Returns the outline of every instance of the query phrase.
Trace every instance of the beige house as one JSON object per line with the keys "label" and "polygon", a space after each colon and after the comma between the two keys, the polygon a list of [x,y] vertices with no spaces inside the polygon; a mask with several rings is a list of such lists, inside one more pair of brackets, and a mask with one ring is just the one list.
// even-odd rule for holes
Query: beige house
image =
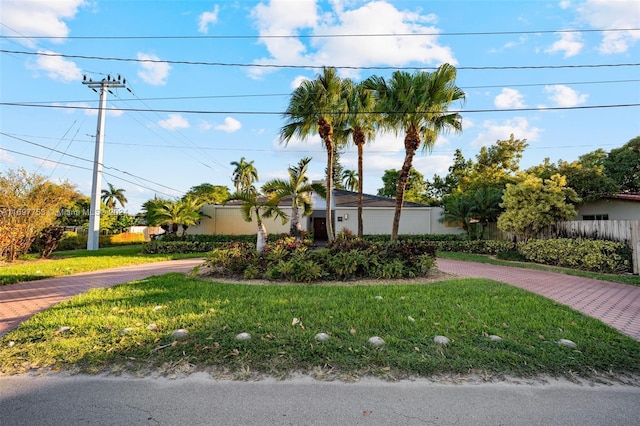
{"label": "beige house", "polygon": [[[246,222],[242,217],[239,204],[208,205],[203,208],[203,213],[210,217],[204,217],[199,225],[188,228],[187,234],[209,234],[234,235],[253,234],[257,232],[257,223],[253,222]],[[401,217],[399,234],[419,235],[424,234],[458,234],[462,232],[460,228],[447,226],[439,221],[443,210],[439,207],[433,207],[405,201]],[[363,226],[365,235],[390,235],[395,208],[395,199],[364,194],[363,199]],[[357,235],[357,192],[334,189],[332,203],[334,229],[336,234],[345,229]],[[301,218],[301,225],[304,231],[313,233],[317,240],[327,239],[326,222],[326,201],[316,195],[312,196],[313,212],[311,216]],[[268,234],[289,233],[289,221],[283,225],[280,219],[264,219]],[[290,216],[291,208],[284,200],[280,208]]]}
{"label": "beige house", "polygon": [[578,212],[575,220],[640,220],[640,194],[618,194],[605,197],[601,199],[581,204],[578,208]]}

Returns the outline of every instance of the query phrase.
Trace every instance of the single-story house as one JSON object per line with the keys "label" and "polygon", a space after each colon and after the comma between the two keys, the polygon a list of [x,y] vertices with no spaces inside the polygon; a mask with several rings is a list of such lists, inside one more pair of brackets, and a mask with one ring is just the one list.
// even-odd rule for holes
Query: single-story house
{"label": "single-story house", "polygon": [[[241,203],[233,203],[225,205],[204,205],[202,212],[209,217],[203,217],[200,224],[187,229],[187,234],[216,234],[229,235],[254,234],[258,230],[255,221],[247,222],[241,216]],[[412,202],[404,202],[400,223],[399,234],[457,234],[463,232],[459,227],[447,225],[439,222],[443,210],[439,207],[434,207]],[[363,194],[363,230],[365,235],[390,235],[395,208],[395,200],[390,198]],[[334,188],[332,200],[333,226],[336,234],[345,229],[357,234],[358,193]],[[313,233],[316,239],[322,240],[327,238],[326,217],[326,201],[315,194],[312,194],[313,213],[307,217],[301,217],[301,226],[304,231]],[[288,221],[283,225],[280,219],[263,219],[268,233],[288,233],[290,225]],[[280,207],[290,216],[291,211],[290,202],[283,200]]]}
{"label": "single-story house", "polygon": [[578,206],[578,211],[575,220],[640,220],[640,194],[617,194],[604,197],[598,200],[586,202]]}

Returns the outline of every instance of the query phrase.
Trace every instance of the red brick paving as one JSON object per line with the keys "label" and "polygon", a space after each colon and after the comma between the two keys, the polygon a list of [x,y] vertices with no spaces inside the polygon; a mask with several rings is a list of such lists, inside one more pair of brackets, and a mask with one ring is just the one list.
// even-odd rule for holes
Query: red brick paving
{"label": "red brick paving", "polygon": [[437,265],[441,271],[467,277],[487,278],[513,285],[544,296],[604,322],[640,342],[640,287],[574,276],[551,272],[445,259],[437,259]]}
{"label": "red brick paving", "polygon": [[[602,281],[550,272],[444,259],[438,259],[437,264],[441,271],[467,277],[487,278],[507,283],[544,296],[598,319],[635,339],[640,341],[640,287]],[[107,287],[117,284],[171,272],[186,272],[203,261],[199,259],[186,259],[182,260],[137,265],[15,284],[0,286],[0,336],[14,328],[34,314],[69,298],[92,288]]]}
{"label": "red brick paving", "polygon": [[93,288],[107,287],[117,284],[142,279],[150,276],[163,274],[171,272],[188,272],[195,266],[202,263],[202,259],[186,259],[181,260],[141,264],[103,270],[21,283],[0,286],[0,337],[36,313],[48,308],[73,296],[87,291]]}

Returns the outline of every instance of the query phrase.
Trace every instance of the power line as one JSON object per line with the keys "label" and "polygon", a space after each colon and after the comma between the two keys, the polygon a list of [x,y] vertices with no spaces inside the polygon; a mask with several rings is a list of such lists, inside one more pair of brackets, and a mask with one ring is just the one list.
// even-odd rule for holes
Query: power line
{"label": "power line", "polygon": [[150,40],[155,39],[164,40],[168,39],[177,40],[241,39],[266,39],[289,38],[314,39],[327,38],[368,38],[391,37],[410,37],[433,36],[474,36],[497,35],[509,35],[563,33],[589,33],[639,31],[640,28],[613,28],[611,29],[573,29],[551,30],[507,31],[467,32],[435,32],[413,33],[373,33],[351,34],[306,34],[242,35],[184,35],[180,36],[176,35],[170,36],[27,36],[23,35],[17,36],[5,35],[0,38],[13,39],[29,38],[30,39],[47,39],[86,40]]}
{"label": "power line", "polygon": [[[127,58],[93,56],[87,55],[74,55],[51,52],[29,52],[0,49],[0,53],[18,54],[39,56],[110,61],[144,63],[163,63],[167,64],[233,67],[263,68],[318,69],[327,67],[327,65],[315,65],[311,64],[305,65],[258,64],[191,61]],[[616,64],[592,64],[570,65],[537,65],[515,66],[459,66],[455,68],[458,70],[509,70],[532,69],[567,69],[620,67],[639,66],[640,63],[620,63]],[[365,70],[421,70],[428,69],[435,70],[439,67],[417,66],[406,66],[402,67],[384,66],[337,66],[333,65],[330,67],[340,69]]]}
{"label": "power line", "polygon": [[[640,103],[630,103],[626,104],[591,105],[587,106],[557,107],[506,108],[504,109],[483,109],[461,110],[449,110],[448,113],[461,113],[459,114],[478,113],[513,112],[542,111],[571,110],[603,109],[610,108],[618,108],[635,107],[640,106]],[[120,108],[116,108],[120,111],[150,112],[165,113],[196,114],[204,115],[208,114],[213,115],[225,114],[244,115],[286,115],[286,112],[268,111],[238,111],[224,110],[220,111],[206,110],[186,110],[164,109]],[[82,106],[58,105],[48,105],[28,103],[4,102],[0,102],[0,105],[7,106],[66,109],[79,110],[91,110],[97,108]],[[377,111],[376,114],[405,114],[408,112],[382,111]],[[321,113],[328,115],[334,114],[330,111],[325,111]],[[414,113],[427,113],[430,111],[414,111]],[[115,110],[109,108],[106,110]],[[371,112],[366,113],[371,115]]]}

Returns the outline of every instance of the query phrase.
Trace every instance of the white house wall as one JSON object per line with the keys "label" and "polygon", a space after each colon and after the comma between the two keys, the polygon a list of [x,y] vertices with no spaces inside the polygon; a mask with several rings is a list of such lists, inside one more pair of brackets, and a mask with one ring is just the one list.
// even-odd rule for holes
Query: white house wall
{"label": "white house wall", "polygon": [[[400,220],[399,234],[404,235],[439,234],[458,234],[462,232],[461,228],[455,227],[445,227],[445,225],[439,222],[442,210],[440,207],[412,207],[403,209]],[[363,233],[366,235],[390,235],[392,230],[393,220],[395,209],[392,207],[370,207],[363,210]],[[339,207],[335,209],[334,221],[335,220],[335,230],[337,234],[345,228],[357,235],[357,207],[341,208]]]}
{"label": "white house wall", "polygon": [[607,214],[609,220],[640,220],[640,203],[636,201],[622,200],[599,200],[592,202],[588,202],[582,205],[578,209],[578,213],[575,220],[582,220],[584,215],[600,215]]}
{"label": "white house wall", "polygon": [[[203,213],[211,217],[204,217],[199,225],[187,228],[187,234],[231,235],[242,235],[255,234],[257,231],[257,224],[254,217],[253,222],[247,222],[242,218],[241,206],[230,206],[208,205],[203,207]],[[288,233],[290,228],[290,222],[288,221],[283,225],[280,218],[262,218],[268,233],[273,234]],[[291,208],[281,208],[290,218]],[[306,229],[306,221],[300,221],[304,231]]]}

